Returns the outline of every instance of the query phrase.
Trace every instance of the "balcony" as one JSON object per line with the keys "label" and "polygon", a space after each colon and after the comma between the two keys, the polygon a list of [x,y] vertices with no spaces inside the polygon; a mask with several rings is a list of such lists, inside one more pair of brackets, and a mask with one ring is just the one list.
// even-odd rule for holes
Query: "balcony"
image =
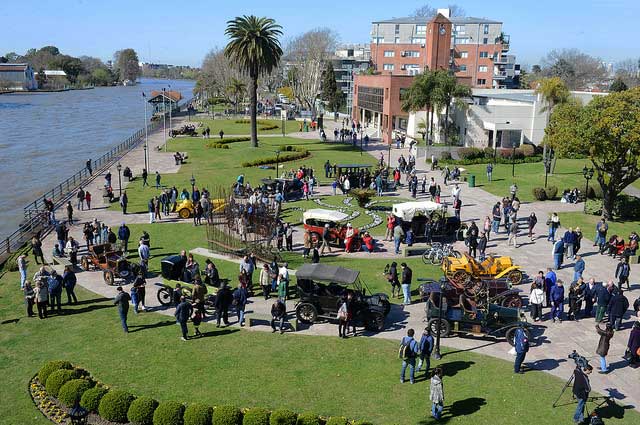
{"label": "balcony", "polygon": [[505,65],[510,63],[509,58],[508,56],[503,56],[497,57],[497,56],[493,58],[495,66],[496,65]]}
{"label": "balcony", "polygon": [[503,80],[509,77],[506,71],[500,71],[494,73],[493,78],[495,80]]}

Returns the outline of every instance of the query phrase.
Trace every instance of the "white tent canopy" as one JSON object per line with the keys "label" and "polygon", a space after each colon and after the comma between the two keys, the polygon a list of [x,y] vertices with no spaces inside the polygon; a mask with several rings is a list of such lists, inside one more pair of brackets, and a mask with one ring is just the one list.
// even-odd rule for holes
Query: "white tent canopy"
{"label": "white tent canopy", "polygon": [[303,222],[307,222],[308,219],[314,219],[324,221],[339,222],[343,221],[349,217],[348,215],[338,211],[325,209],[308,209],[303,214]]}
{"label": "white tent canopy", "polygon": [[436,211],[443,212],[445,209],[444,205],[430,201],[424,201],[420,202],[408,202],[393,205],[392,210],[393,215],[400,218],[405,221],[411,221],[416,216],[430,215],[431,213]]}

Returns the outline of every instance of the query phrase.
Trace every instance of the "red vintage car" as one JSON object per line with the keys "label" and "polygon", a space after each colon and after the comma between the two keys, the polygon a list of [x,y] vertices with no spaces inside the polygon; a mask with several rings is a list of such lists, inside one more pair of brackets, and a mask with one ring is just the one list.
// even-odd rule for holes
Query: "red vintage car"
{"label": "red vintage car", "polygon": [[[335,210],[319,209],[311,209],[303,212],[303,222],[305,230],[311,231],[311,239],[313,243],[320,245],[322,242],[322,236],[326,225],[329,225],[330,237],[329,241],[331,245],[336,245],[344,248],[347,230],[347,221],[348,215]],[[354,234],[351,245],[351,251],[356,252],[361,249],[361,241],[358,229],[354,229]]]}

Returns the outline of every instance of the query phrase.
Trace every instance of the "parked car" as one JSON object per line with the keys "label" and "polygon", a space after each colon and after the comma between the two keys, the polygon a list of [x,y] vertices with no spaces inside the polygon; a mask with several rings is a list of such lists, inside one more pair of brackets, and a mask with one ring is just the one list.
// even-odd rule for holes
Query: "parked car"
{"label": "parked car", "polygon": [[[504,279],[472,279],[464,283],[460,283],[448,278],[449,284],[444,294],[449,305],[456,305],[459,301],[459,296],[463,294],[480,306],[492,303],[507,307],[518,308],[522,307],[522,300],[520,296],[521,289],[512,289],[509,280]],[[427,301],[431,295],[431,289],[436,282],[431,280],[427,280],[419,285],[419,293],[422,301]]]}
{"label": "parked car", "polygon": [[[311,209],[303,212],[303,218],[304,230],[311,230],[311,239],[313,243],[322,243],[322,236],[326,225],[328,224],[330,233],[329,242],[330,244],[344,247],[347,228],[347,221],[348,215],[335,210],[319,209]],[[358,229],[354,229],[354,234],[352,248],[353,252],[358,252],[361,247],[361,242]]]}
{"label": "parked car", "polygon": [[332,320],[337,318],[338,309],[350,292],[353,297],[353,319],[356,323],[370,330],[380,331],[384,330],[385,318],[390,310],[390,303],[387,295],[382,293],[370,294],[364,283],[359,280],[359,271],[349,269],[341,267],[321,264],[305,264],[297,270],[296,274],[298,295],[300,300],[296,305],[296,314],[299,322],[311,324],[320,319]]}
{"label": "parked car", "polygon": [[88,254],[81,257],[80,263],[83,270],[88,271],[91,269],[103,271],[103,279],[108,285],[112,285],[116,284],[116,279],[120,279],[127,283],[133,281],[140,271],[140,265],[128,261],[121,251],[113,250],[110,243],[105,244],[93,245],[88,248]]}

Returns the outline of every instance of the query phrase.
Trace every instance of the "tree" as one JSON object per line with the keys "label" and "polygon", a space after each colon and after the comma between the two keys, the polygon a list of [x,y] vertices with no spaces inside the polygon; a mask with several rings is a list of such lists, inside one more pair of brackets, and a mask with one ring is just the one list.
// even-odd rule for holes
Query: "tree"
{"label": "tree", "polygon": [[6,58],[9,63],[15,63],[19,57],[20,56],[16,53],[14,52],[10,52],[4,55],[5,59]]}
{"label": "tree", "polygon": [[92,74],[90,79],[93,84],[99,86],[107,86],[111,84],[115,79],[114,75],[110,71],[109,69],[105,68],[98,68],[93,70]]}
{"label": "tree", "polygon": [[[434,93],[437,82],[435,72],[426,69],[423,73],[416,76],[412,84],[404,94],[402,99],[402,110],[406,112],[413,112],[426,110],[428,114],[431,112],[431,122],[433,119]],[[425,132],[425,139],[429,141],[429,128],[432,128],[432,123],[424,122],[423,124]]]}
{"label": "tree", "polygon": [[0,56],[0,63],[6,63],[10,61],[4,56]]}
{"label": "tree", "polygon": [[245,15],[228,21],[225,33],[230,39],[225,49],[225,56],[237,65],[239,69],[249,76],[250,80],[249,94],[250,98],[251,142],[253,147],[258,147],[257,132],[257,93],[258,77],[268,74],[277,67],[283,53],[278,39],[282,34],[282,27],[270,18]]}
{"label": "tree", "polygon": [[576,102],[568,102],[555,108],[545,135],[546,141],[564,157],[577,153],[588,155],[596,172],[596,179],[603,192],[603,216],[611,220],[615,198],[630,184],[640,177],[638,162],[640,154],[640,87],[624,91],[594,97],[588,105],[582,106]]}
{"label": "tree", "polygon": [[232,99],[229,96],[227,89],[230,85],[232,80],[242,80],[247,86],[249,81],[246,75],[241,72],[237,67],[233,66],[232,62],[226,57],[223,49],[214,48],[208,52],[203,61],[197,81],[198,90],[206,93],[206,97],[213,97],[224,98],[228,103],[232,103]]}
{"label": "tree", "polygon": [[325,69],[323,73],[322,82],[322,88],[321,99],[327,102],[328,109],[334,112],[338,111],[343,102],[343,93],[338,87],[336,80],[336,77],[333,65],[331,61],[327,61]]}
{"label": "tree", "polygon": [[615,64],[616,77],[620,78],[628,87],[632,88],[640,85],[640,59],[626,59]]}
{"label": "tree", "polygon": [[[570,97],[570,93],[563,80],[558,77],[553,77],[551,78],[544,78],[538,81],[538,85],[536,89],[536,93],[541,95],[546,104],[541,110],[543,112],[548,111],[549,115],[547,121],[547,126],[549,124],[550,117],[555,107],[558,105],[566,103]],[[543,147],[543,157],[547,159],[547,143],[545,143]],[[554,155],[551,167],[552,174],[555,170],[556,158]]]}
{"label": "tree", "polygon": [[53,56],[56,56],[60,54],[60,53],[59,49],[55,46],[45,46],[41,48],[40,47],[39,52],[44,52],[48,53]]}
{"label": "tree", "polygon": [[314,117],[317,113],[317,101],[321,93],[323,68],[325,61],[329,59],[337,43],[337,35],[331,30],[327,28],[317,28],[309,31],[295,38],[288,44],[286,57],[291,64],[287,79],[294,92],[296,99],[307,109],[311,111]]}
{"label": "tree", "polygon": [[81,61],[77,58],[61,54],[56,55],[50,60],[47,65],[48,69],[60,69],[64,71],[67,75],[69,82],[74,83],[76,82],[78,75],[84,71],[83,65]]}
{"label": "tree", "polygon": [[44,88],[45,85],[47,81],[47,78],[45,73],[45,69],[42,67],[38,69],[38,74],[36,78],[38,84],[38,88]]}
{"label": "tree", "polygon": [[233,78],[231,82],[227,89],[228,93],[230,94],[234,101],[233,101],[235,109],[235,114],[238,115],[238,106],[245,94],[247,85],[241,80]]}
{"label": "tree", "polygon": [[613,82],[610,87],[610,92],[619,92],[624,91],[628,89],[628,87],[625,83],[621,77],[617,77]]}
{"label": "tree", "polygon": [[584,53],[576,49],[564,49],[560,50],[552,50],[542,61],[543,67],[542,72],[545,77],[558,77],[562,79],[570,90],[585,89],[592,85],[598,84],[604,81],[607,77],[607,72],[600,59]]}
{"label": "tree", "polygon": [[[428,18],[435,17],[437,13],[437,8],[432,6],[429,4],[425,4],[424,6],[420,7],[413,12],[412,16],[417,17],[424,17]],[[465,10],[461,7],[455,4],[451,4],[447,6],[450,10],[450,16],[454,17],[459,16],[465,16],[466,14]]]}
{"label": "tree", "polygon": [[469,87],[458,83],[456,77],[445,70],[438,70],[434,72],[436,82],[433,97],[434,104],[440,111],[443,107],[445,109],[444,132],[444,143],[447,144],[449,135],[449,112],[453,102],[459,107],[466,107],[463,98],[471,96],[472,92]]}
{"label": "tree", "polygon": [[141,73],[140,69],[138,56],[135,50],[130,48],[117,51],[114,55],[114,60],[115,66],[119,74],[120,81],[128,80],[135,81]]}

